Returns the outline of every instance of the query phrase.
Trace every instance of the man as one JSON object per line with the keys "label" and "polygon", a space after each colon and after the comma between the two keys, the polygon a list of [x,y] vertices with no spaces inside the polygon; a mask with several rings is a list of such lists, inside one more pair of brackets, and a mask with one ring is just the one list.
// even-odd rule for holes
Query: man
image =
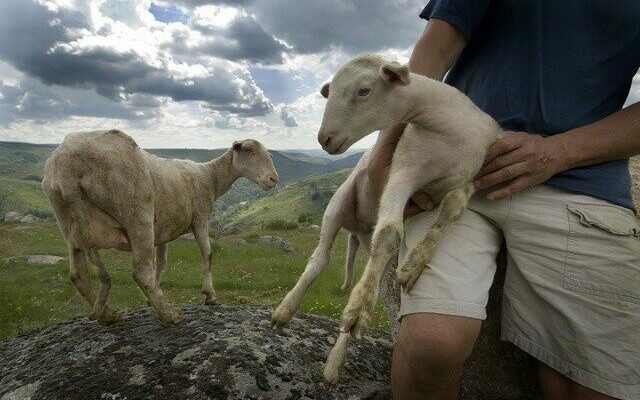
{"label": "man", "polygon": [[[430,23],[416,44],[409,64],[413,71],[440,80],[451,67],[446,82],[460,89],[510,133],[491,147],[476,183],[479,191],[460,220],[441,241],[435,256],[409,295],[402,295],[401,326],[393,357],[392,385],[396,399],[453,399],[458,397],[461,370],[478,335],[496,266],[495,259],[503,238],[507,241],[508,262],[502,309],[502,336],[539,360],[539,377],[545,399],[640,399],[640,231],[631,202],[628,157],[640,153],[640,103],[621,109],[640,63],[640,3],[636,0],[599,1],[507,0],[432,0],[420,15]],[[435,217],[435,212],[420,212],[432,207],[430,199],[417,192],[407,210],[406,231],[400,258],[425,234]],[[378,192],[382,191],[391,156],[404,126],[396,126],[380,134],[368,172]]]}

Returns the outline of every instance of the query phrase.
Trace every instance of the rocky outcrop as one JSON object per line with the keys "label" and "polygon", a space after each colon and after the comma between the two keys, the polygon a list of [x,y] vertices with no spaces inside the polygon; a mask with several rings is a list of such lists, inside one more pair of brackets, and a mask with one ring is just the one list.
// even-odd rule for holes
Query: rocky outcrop
{"label": "rocky outcrop", "polygon": [[223,305],[215,307],[189,306],[183,308],[186,319],[178,325],[163,325],[149,308],[126,312],[122,320],[110,326],[103,326],[84,318],[78,318],[0,342],[0,399],[312,399],[388,399],[387,391],[391,345],[388,334],[370,330],[365,338],[350,347],[350,356],[339,385],[330,389],[322,382],[322,366],[338,330],[336,321],[319,316],[301,315],[293,319],[290,327],[277,332],[266,325],[270,311],[261,307]]}
{"label": "rocky outcrop", "polygon": [[40,220],[41,219],[31,214],[28,214],[19,219],[20,223],[25,224],[31,224]]}
{"label": "rocky outcrop", "polygon": [[272,236],[266,235],[268,236],[261,236],[259,239],[259,243],[261,244],[278,248],[288,253],[293,252],[294,248],[291,242],[287,239],[282,237],[276,236]]}
{"label": "rocky outcrop", "polygon": [[7,212],[4,216],[3,221],[9,223],[15,223],[19,222],[22,217],[19,213],[14,211],[9,211],[11,212]]}

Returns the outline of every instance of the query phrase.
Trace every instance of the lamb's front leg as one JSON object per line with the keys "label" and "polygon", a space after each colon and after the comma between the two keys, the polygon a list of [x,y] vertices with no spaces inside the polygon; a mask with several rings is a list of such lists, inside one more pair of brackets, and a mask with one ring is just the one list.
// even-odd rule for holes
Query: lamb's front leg
{"label": "lamb's front leg", "polygon": [[212,305],[220,303],[215,293],[213,288],[211,271],[212,261],[212,255],[208,232],[208,228],[206,219],[199,219],[193,222],[193,232],[201,253],[202,259],[203,283],[202,288],[202,292],[205,296],[205,304]]}
{"label": "lamb's front leg", "polygon": [[324,378],[330,384],[336,383],[345,361],[348,342],[352,338],[359,339],[371,318],[378,295],[381,278],[387,264],[392,257],[396,256],[403,234],[403,212],[406,204],[411,195],[415,190],[415,179],[408,179],[407,175],[395,174],[391,173],[387,184],[381,199],[378,220],[373,236],[371,247],[370,257],[364,271],[363,275],[351,293],[348,303],[343,312],[340,324],[341,333],[328,358],[324,371]]}
{"label": "lamb's front leg", "polygon": [[463,187],[455,189],[447,193],[440,203],[438,214],[434,223],[425,236],[410,252],[405,262],[398,268],[397,273],[398,282],[402,285],[405,293],[409,293],[417,280],[432,257],[439,241],[443,235],[460,217],[463,212],[467,207],[471,197],[476,190],[471,182]]}

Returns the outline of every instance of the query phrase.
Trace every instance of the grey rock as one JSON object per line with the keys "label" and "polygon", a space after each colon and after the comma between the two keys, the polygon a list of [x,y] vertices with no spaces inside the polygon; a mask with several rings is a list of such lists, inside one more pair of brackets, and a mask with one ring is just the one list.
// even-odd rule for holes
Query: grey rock
{"label": "grey rock", "polygon": [[248,241],[244,239],[238,239],[234,242],[241,246],[247,245],[248,243]]}
{"label": "grey rock", "polygon": [[25,258],[28,264],[35,264],[54,265],[66,259],[63,257],[51,255],[26,255]]}
{"label": "grey rock", "polygon": [[315,224],[311,225],[308,227],[315,230],[320,230],[320,226]]}
{"label": "grey rock", "polygon": [[327,339],[338,332],[338,322],[324,317],[301,314],[294,318],[288,328],[277,331],[262,322],[270,318],[270,310],[264,307],[221,305],[214,308],[203,306],[187,306],[183,308],[186,319],[178,325],[163,325],[151,309],[141,309],[124,312],[122,320],[107,327],[83,318],[77,318],[0,342],[0,398],[27,398],[13,395],[28,392],[31,399],[99,399],[104,398],[137,399],[389,399],[388,385],[391,351],[390,335],[374,330],[369,330],[362,340],[352,343],[340,383],[334,387],[325,386],[322,379],[323,364],[331,346]]}
{"label": "grey rock", "polygon": [[40,220],[39,218],[31,214],[27,214],[20,219],[20,223],[25,224],[31,224]]}
{"label": "grey rock", "polygon": [[4,216],[4,222],[13,223],[20,222],[20,220],[22,217],[20,213],[13,211],[9,211],[11,212],[7,212]]}
{"label": "grey rock", "polygon": [[285,238],[277,236],[271,236],[268,235],[259,237],[259,242],[264,245],[272,246],[283,250],[288,253],[293,252],[294,248],[290,241]]}
{"label": "grey rock", "polygon": [[195,240],[195,235],[191,232],[181,235],[180,238],[183,240]]}

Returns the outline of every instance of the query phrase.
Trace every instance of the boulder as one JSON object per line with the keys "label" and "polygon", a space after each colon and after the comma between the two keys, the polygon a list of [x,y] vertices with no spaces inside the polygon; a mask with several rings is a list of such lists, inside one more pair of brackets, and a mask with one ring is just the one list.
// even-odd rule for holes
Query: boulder
{"label": "boulder", "polygon": [[180,236],[180,239],[185,240],[191,240],[191,241],[195,240],[195,235],[191,232],[187,233],[186,233]]}
{"label": "boulder", "polygon": [[278,331],[271,329],[266,323],[271,311],[263,307],[232,305],[183,307],[186,319],[178,325],[163,325],[149,308],[123,312],[123,319],[109,326],[104,326],[83,317],[70,320],[0,342],[0,399],[7,399],[203,399],[389,399],[388,385],[391,345],[388,334],[370,329],[362,340],[353,343],[339,384],[334,387],[325,386],[322,377],[323,364],[338,330],[337,321],[318,316],[300,315],[294,318],[289,327]]}
{"label": "boulder", "polygon": [[285,238],[277,236],[271,236],[267,235],[259,237],[259,241],[261,244],[279,248],[288,253],[293,252],[294,248],[290,241]]}
{"label": "boulder", "polygon": [[66,259],[63,257],[51,255],[26,255],[25,258],[28,264],[52,265],[56,264]]}
{"label": "boulder", "polygon": [[320,230],[320,226],[315,224],[311,225],[308,227],[314,230]]}
{"label": "boulder", "polygon": [[14,211],[9,211],[11,212],[7,212],[4,216],[4,222],[13,223],[20,222],[20,220],[22,217],[19,213]]}
{"label": "boulder", "polygon": [[31,224],[40,220],[39,218],[31,214],[27,214],[20,219],[20,223],[25,224]]}

